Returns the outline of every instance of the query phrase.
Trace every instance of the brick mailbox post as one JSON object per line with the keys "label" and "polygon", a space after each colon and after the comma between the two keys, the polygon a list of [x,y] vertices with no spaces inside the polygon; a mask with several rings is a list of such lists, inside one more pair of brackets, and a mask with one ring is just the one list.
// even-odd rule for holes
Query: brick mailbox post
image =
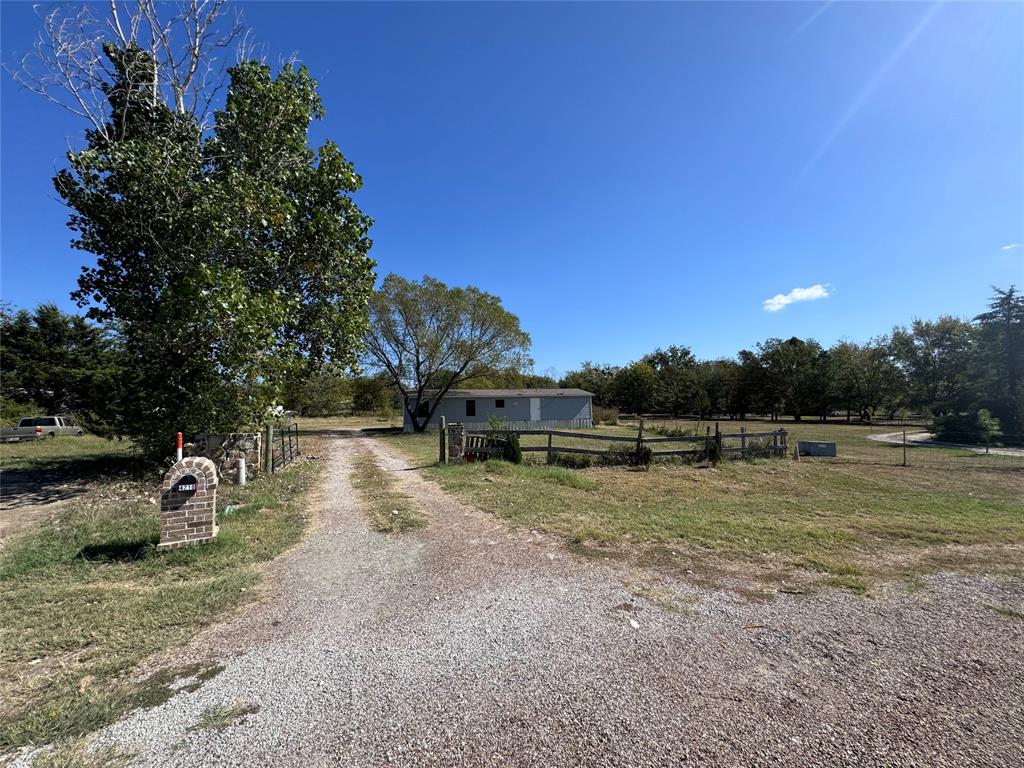
{"label": "brick mailbox post", "polygon": [[216,505],[217,473],[216,466],[211,460],[204,457],[188,457],[174,464],[165,476],[161,489],[160,522],[160,539],[158,550],[174,549],[213,540],[219,531],[215,521]]}

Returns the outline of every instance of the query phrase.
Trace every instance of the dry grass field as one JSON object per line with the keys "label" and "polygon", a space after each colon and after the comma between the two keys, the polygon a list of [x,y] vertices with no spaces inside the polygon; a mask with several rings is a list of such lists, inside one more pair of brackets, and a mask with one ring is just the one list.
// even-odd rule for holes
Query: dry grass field
{"label": "dry grass field", "polygon": [[[648,470],[618,467],[573,470],[542,465],[544,453],[526,454],[530,460],[518,466],[501,462],[437,467],[437,434],[387,436],[445,488],[518,526],[558,534],[578,548],[608,555],[625,554],[661,565],[676,565],[689,570],[725,568],[773,579],[810,579],[863,592],[880,580],[907,579],[938,570],[1019,574],[1024,568],[1024,470],[974,463],[974,455],[953,451],[937,464],[922,462],[904,468],[894,460],[874,460],[875,446],[860,438],[864,428],[855,428],[839,439],[840,456],[862,449],[850,459],[722,461],[717,467],[682,464],[655,464]],[[601,427],[597,434],[635,434],[629,427]],[[814,426],[797,425],[793,431],[813,438]],[[543,436],[524,436],[523,444],[547,439]],[[879,443],[877,449],[886,457],[893,448]],[[962,461],[951,471],[948,461]]]}

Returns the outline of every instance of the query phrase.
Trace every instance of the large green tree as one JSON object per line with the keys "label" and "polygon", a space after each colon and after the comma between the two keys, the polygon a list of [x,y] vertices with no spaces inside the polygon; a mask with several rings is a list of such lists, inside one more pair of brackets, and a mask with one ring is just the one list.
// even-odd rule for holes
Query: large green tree
{"label": "large green tree", "polygon": [[826,365],[826,383],[830,402],[835,408],[845,410],[848,422],[854,413],[861,419],[872,419],[877,412],[882,411],[890,415],[905,403],[905,382],[902,374],[891,358],[888,338],[883,337],[862,345],[846,340],[837,343],[829,349]]}
{"label": "large green tree", "polygon": [[619,370],[616,374],[612,384],[613,399],[616,405],[621,409],[627,412],[637,414],[649,413],[655,405],[658,387],[658,376],[653,367],[647,363],[639,361]]}
{"label": "large green tree", "polygon": [[558,383],[561,388],[578,388],[592,393],[595,405],[609,407],[615,405],[613,388],[614,380],[619,368],[610,365],[596,364],[590,361],[584,361],[581,365],[580,369],[567,372]]}
{"label": "large green tree", "polygon": [[530,336],[520,328],[519,319],[503,307],[499,298],[473,287],[450,287],[427,275],[420,281],[411,281],[391,273],[371,298],[369,306],[369,327],[364,339],[368,366],[387,372],[401,393],[406,411],[415,430],[424,431],[446,391],[459,384],[483,377],[493,371],[524,370],[533,364],[529,358]]}
{"label": "large green tree", "polygon": [[765,372],[760,358],[753,352],[749,350],[742,350],[737,354],[738,362],[730,380],[729,412],[741,420],[745,418],[747,413],[757,408],[765,377]]}
{"label": "large green tree", "polygon": [[168,447],[175,431],[232,431],[257,425],[289,376],[328,363],[345,366],[354,362],[374,275],[367,234],[371,222],[350,199],[362,181],[334,144],[327,141],[317,152],[307,146],[309,122],[324,115],[316,84],[305,68],[283,67],[275,77],[268,67],[251,61],[232,68],[225,106],[216,116],[212,132],[205,134],[193,115],[172,110],[147,88],[154,62],[145,50],[107,46],[105,50],[115,74],[107,89],[110,119],[106,130],[89,130],[86,149],[68,154],[69,167],[55,178],[56,189],[72,210],[69,226],[77,233],[76,247],[96,255],[96,264],[83,270],[75,297],[93,319],[114,324],[129,364],[122,410],[124,431],[153,452]]}
{"label": "large green tree", "polygon": [[1024,295],[1011,285],[1008,289],[993,288],[994,295],[990,301],[988,310],[976,318],[979,328],[980,349],[976,361],[980,405],[989,410],[1001,421],[1004,433],[1016,442],[1024,442]]}
{"label": "large green tree", "polygon": [[976,396],[972,382],[972,374],[978,330],[972,323],[955,317],[943,316],[934,321],[914,320],[910,327],[895,327],[891,337],[891,351],[894,360],[907,380],[907,397],[909,405],[938,415],[957,412],[970,407]]}
{"label": "large green tree", "polygon": [[654,370],[658,379],[654,407],[657,411],[676,415],[691,411],[694,407],[697,384],[695,371],[696,361],[690,349],[684,346],[671,346],[666,349],[659,348],[640,359]]}
{"label": "large green tree", "polygon": [[53,304],[43,304],[31,311],[21,310],[15,313],[0,312],[0,389],[4,398],[28,407],[33,406],[46,414],[75,414],[95,430],[98,422],[110,418],[123,368],[119,351],[109,333],[78,315],[65,313]]}
{"label": "large green tree", "polygon": [[804,340],[794,337],[787,340],[772,338],[758,345],[760,358],[765,370],[765,383],[769,408],[774,418],[783,413],[792,415],[796,421],[801,421],[804,415],[820,411],[819,396],[823,382],[821,368],[821,347],[815,340]]}

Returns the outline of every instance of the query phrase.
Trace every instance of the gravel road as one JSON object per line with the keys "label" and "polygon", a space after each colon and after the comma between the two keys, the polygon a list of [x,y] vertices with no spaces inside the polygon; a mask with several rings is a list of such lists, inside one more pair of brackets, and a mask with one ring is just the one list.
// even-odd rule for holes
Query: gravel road
{"label": "gravel road", "polygon": [[[205,633],[181,655],[185,660],[211,659],[227,668],[196,691],[180,693],[160,707],[139,711],[102,732],[96,742],[137,750],[139,766],[180,766],[600,766],[1023,765],[1024,761],[1024,623],[997,614],[984,604],[1023,606],[1021,584],[940,576],[916,593],[892,586],[872,600],[832,591],[751,602],[732,592],[711,591],[622,563],[581,558],[556,540],[528,532],[511,532],[496,518],[453,500],[409,467],[390,445],[358,434],[332,439],[319,523],[304,543],[270,566],[268,599],[238,618]],[[368,529],[347,479],[353,456],[372,450],[430,518],[425,530],[389,536]],[[211,707],[236,704],[259,708],[227,728],[190,730]]]}

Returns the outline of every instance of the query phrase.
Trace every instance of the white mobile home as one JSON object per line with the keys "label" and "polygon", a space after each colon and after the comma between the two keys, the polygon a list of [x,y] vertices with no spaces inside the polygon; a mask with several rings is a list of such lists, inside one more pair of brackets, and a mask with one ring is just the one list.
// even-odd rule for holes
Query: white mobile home
{"label": "white mobile home", "polygon": [[[492,416],[501,419],[507,428],[535,429],[572,428],[589,428],[593,426],[592,405],[592,394],[582,389],[518,389],[450,390],[443,395],[428,424],[428,428],[435,428],[443,415],[448,423],[461,422],[468,428],[486,428]],[[413,428],[408,409],[404,409],[404,431],[411,432]],[[426,414],[435,401],[431,398],[428,403],[420,402],[420,413]]]}

